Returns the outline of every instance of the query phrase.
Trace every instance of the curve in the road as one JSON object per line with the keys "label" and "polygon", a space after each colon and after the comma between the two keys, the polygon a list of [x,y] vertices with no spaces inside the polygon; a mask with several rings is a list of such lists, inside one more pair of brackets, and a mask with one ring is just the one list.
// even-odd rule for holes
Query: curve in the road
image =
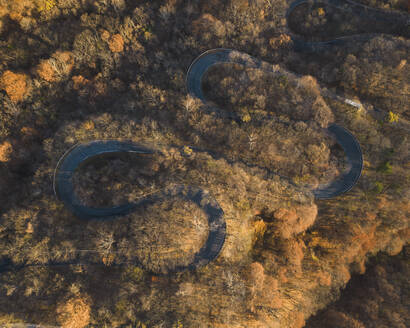
{"label": "curve in the road", "polygon": [[117,153],[133,153],[137,155],[148,154],[154,154],[155,151],[134,143],[114,140],[104,140],[75,145],[64,154],[56,166],[54,177],[54,187],[57,197],[77,216],[84,219],[92,219],[111,218],[120,215],[125,215],[144,205],[154,203],[170,197],[179,197],[193,202],[197,205],[204,211],[208,218],[209,233],[208,238],[204,245],[199,252],[195,254],[193,262],[186,266],[178,266],[171,271],[178,272],[188,270],[192,270],[208,263],[217,257],[223,246],[225,240],[226,230],[226,225],[223,211],[215,199],[206,192],[199,188],[191,186],[177,185],[172,188],[152,194],[134,203],[128,203],[118,206],[107,208],[99,208],[89,207],[82,204],[75,194],[72,179],[76,169],[84,162],[101,155]]}
{"label": "curve in the road", "polygon": [[[195,253],[192,262],[186,265],[178,265],[168,270],[167,274],[192,270],[207,264],[216,258],[222,249],[226,236],[226,224],[223,211],[219,204],[209,193],[198,187],[185,185],[176,185],[148,196],[134,203],[128,203],[118,206],[107,208],[99,208],[84,206],[76,196],[72,180],[74,174],[77,168],[86,162],[102,155],[120,153],[129,153],[140,155],[157,153],[156,151],[132,142],[113,140],[98,140],[92,142],[74,145],[60,158],[55,169],[53,183],[55,193],[59,200],[63,202],[68,209],[79,218],[88,220],[93,219],[109,219],[128,214],[142,206],[155,203],[173,197],[178,197],[193,202],[207,214],[209,231],[207,239],[199,251]],[[86,265],[106,265],[83,256],[82,258],[66,261],[50,261],[46,263],[24,263],[16,264],[9,258],[0,261],[0,273],[12,270],[18,270],[26,267],[45,266]],[[136,265],[141,267],[145,266],[137,259],[130,261],[109,264],[111,266]],[[155,274],[161,273],[151,272]]]}
{"label": "curve in the road", "polygon": [[129,203],[109,208],[95,208],[82,205],[81,201],[76,197],[72,180],[74,173],[79,166],[86,161],[92,158],[106,154],[124,153],[145,154],[154,154],[152,150],[132,143],[114,140],[108,140],[104,141],[94,141],[84,144],[79,144],[75,145],[64,154],[60,159],[56,167],[54,174],[53,185],[56,196],[78,217],[85,219],[100,218],[109,218],[118,215],[124,215],[129,213],[136,207],[142,205],[145,200],[137,203]]}
{"label": "curve in the road", "polygon": [[314,190],[313,192],[316,198],[321,199],[325,199],[332,198],[348,191],[356,184],[361,175],[363,167],[363,158],[360,146],[355,137],[347,130],[341,126],[334,124],[328,126],[328,130],[335,138],[344,151],[348,161],[349,167],[348,171],[343,173],[336,179],[327,185]]}
{"label": "curve in the road", "polygon": [[[252,68],[259,68],[270,73],[282,75],[287,73],[282,69],[276,65],[271,65],[250,56],[250,55],[229,49],[212,49],[205,52],[199,56],[193,61],[188,70],[186,80],[186,86],[189,94],[200,99],[203,103],[207,102],[202,89],[202,80],[204,75],[210,67],[220,64],[229,63],[233,63]],[[349,164],[349,170],[338,177],[331,183],[312,191],[317,199],[326,199],[335,197],[350,190],[357,182],[362,172],[363,160],[361,148],[356,138],[348,131],[344,128],[335,124],[328,126],[328,131],[334,136],[336,140],[344,150]]]}
{"label": "curve in the road", "polygon": [[[351,0],[296,0],[291,4],[286,13],[287,26],[292,40],[293,50],[297,52],[312,53],[320,53],[335,46],[344,46],[352,42],[365,42],[381,34],[382,33],[363,33],[339,37],[331,40],[314,42],[305,40],[306,35],[301,35],[293,29],[290,23],[290,18],[295,9],[302,5],[310,5],[317,4],[337,8],[348,13],[366,18],[372,18],[374,22],[381,21],[389,23],[389,31],[383,31],[383,34],[389,34],[392,36],[402,36],[406,38],[410,38],[410,15],[403,12],[373,8]],[[353,107],[362,108],[361,104],[332,92],[328,92],[327,96],[339,101],[343,102]],[[368,113],[372,115],[377,119],[380,112],[387,116],[387,111],[374,107],[374,110],[367,110]],[[400,123],[397,127],[410,131],[410,123],[400,117]]]}

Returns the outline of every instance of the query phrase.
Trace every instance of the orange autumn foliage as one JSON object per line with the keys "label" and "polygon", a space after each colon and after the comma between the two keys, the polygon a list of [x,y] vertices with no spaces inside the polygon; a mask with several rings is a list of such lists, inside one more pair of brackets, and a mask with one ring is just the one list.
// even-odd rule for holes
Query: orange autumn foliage
{"label": "orange autumn foliage", "polygon": [[89,85],[90,81],[82,76],[81,75],[77,75],[72,77],[73,85],[74,90],[78,90],[88,85]]}
{"label": "orange autumn foliage", "polygon": [[12,145],[8,142],[6,141],[0,145],[0,162],[8,162],[13,151],[13,149]]}
{"label": "orange autumn foliage", "polygon": [[8,95],[13,102],[18,102],[23,100],[27,92],[27,77],[25,74],[17,73],[8,70],[3,73],[0,79],[0,88],[6,91]]}
{"label": "orange autumn foliage", "polygon": [[45,60],[41,60],[39,65],[36,67],[35,71],[39,77],[46,81],[50,82],[54,82],[67,75],[70,73],[74,65],[74,60],[71,52],[67,52],[57,51],[49,59]]}
{"label": "orange autumn foliage", "polygon": [[305,320],[303,312],[297,312],[295,315],[296,321],[295,319],[294,327],[297,328],[301,328],[305,326]]}
{"label": "orange autumn foliage", "polygon": [[48,81],[49,82],[53,82],[56,80],[55,76],[55,72],[48,60],[42,60],[38,66],[37,67],[36,71],[39,76],[44,80]]}
{"label": "orange autumn foliage", "polygon": [[320,271],[317,276],[319,281],[319,283],[321,286],[325,286],[330,287],[332,283],[331,275],[328,272]]}
{"label": "orange autumn foliage", "polygon": [[57,307],[57,314],[58,320],[63,328],[81,328],[85,327],[89,324],[90,320],[91,307],[87,298],[81,297],[75,297],[77,298],[72,298]]}
{"label": "orange autumn foliage", "polygon": [[124,41],[121,35],[119,34],[114,34],[116,35],[112,35],[108,41],[108,44],[111,51],[116,53],[118,52],[122,52],[124,49]]}
{"label": "orange autumn foliage", "polygon": [[277,37],[271,38],[269,41],[269,45],[273,48],[275,49],[281,47],[281,46],[285,46],[291,43],[291,39],[289,35],[285,34],[281,34]]}

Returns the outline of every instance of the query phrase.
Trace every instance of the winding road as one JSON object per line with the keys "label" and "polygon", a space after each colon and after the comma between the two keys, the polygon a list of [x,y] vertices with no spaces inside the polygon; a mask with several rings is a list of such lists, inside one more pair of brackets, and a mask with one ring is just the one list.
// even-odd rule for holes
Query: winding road
{"label": "winding road", "polygon": [[[276,65],[272,65],[252,57],[246,54],[230,49],[213,49],[205,52],[199,56],[193,61],[188,70],[186,80],[187,91],[193,96],[199,98],[203,103],[207,103],[202,88],[202,79],[210,67],[221,64],[230,63],[238,64],[246,67],[257,68],[275,75],[296,77],[298,76],[285,70]],[[338,177],[331,183],[318,189],[312,190],[317,199],[326,199],[335,197],[350,190],[356,183],[361,175],[363,164],[362,152],[359,144],[355,137],[346,129],[336,124],[330,124],[327,129],[334,136],[336,140],[344,150],[346,156],[349,164],[349,170]],[[215,111],[220,112],[219,108],[214,108]]]}
{"label": "winding road", "polygon": [[[410,15],[403,12],[392,10],[383,10],[374,8],[349,0],[296,0],[290,6],[286,13],[287,28],[292,40],[293,51],[304,53],[321,53],[335,46],[345,46],[350,43],[355,42],[362,43],[368,41],[381,34],[386,34],[410,38]],[[306,40],[307,36],[305,32],[297,29],[297,25],[290,23],[294,11],[301,6],[311,6],[318,5],[322,8],[336,8],[352,16],[357,16],[373,20],[377,27],[377,22],[384,22],[386,25],[383,33],[375,32],[356,34],[344,36],[325,41],[316,41],[314,42]],[[323,90],[323,95],[345,103],[353,107],[360,109],[364,109],[377,120],[382,119],[388,115],[387,111],[375,107],[372,109],[365,108],[362,104],[335,93],[328,90]],[[401,116],[395,126],[410,132],[410,122]]]}
{"label": "winding road", "polygon": [[185,266],[177,266],[169,272],[179,272],[187,270],[192,270],[200,266],[205,265],[217,257],[223,246],[225,240],[226,230],[226,224],[224,218],[223,211],[215,199],[203,190],[192,186],[178,185],[165,191],[161,191],[150,195],[136,202],[108,208],[94,208],[83,205],[77,198],[75,194],[72,179],[76,169],[82,164],[103,155],[117,153],[131,153],[137,156],[147,154],[153,154],[157,152],[135,143],[115,140],[99,140],[87,143],[75,145],[65,153],[59,161],[55,170],[54,179],[54,189],[57,196],[77,217],[84,219],[98,219],[111,218],[121,215],[125,215],[135,210],[139,207],[157,202],[170,197],[178,197],[193,202],[204,211],[208,218],[209,234],[206,242],[199,252],[195,254],[193,262]]}
{"label": "winding road", "polygon": [[[120,215],[125,215],[147,204],[151,204],[166,198],[174,196],[181,197],[198,205],[207,214],[209,230],[208,239],[189,265],[183,266],[177,266],[169,273],[195,269],[199,266],[205,265],[217,257],[223,246],[226,234],[226,225],[223,211],[217,202],[208,193],[197,187],[181,185],[149,196],[136,202],[108,208],[96,208],[83,205],[75,194],[72,180],[75,170],[82,164],[105,154],[118,153],[130,153],[140,156],[157,153],[156,151],[134,143],[115,140],[100,140],[82,144],[78,144],[69,149],[60,159],[55,170],[53,184],[55,193],[68,209],[81,219],[110,219]],[[229,49],[213,49],[205,52],[195,59],[189,67],[186,78],[186,86],[189,94],[200,99],[205,105],[207,101],[202,90],[202,78],[211,66],[227,63],[235,63],[248,67],[260,69],[276,75],[292,77],[299,77],[295,74],[287,71],[277,65],[272,65],[252,57],[244,53]],[[325,199],[335,197],[350,190],[356,183],[360,177],[363,165],[362,151],[357,140],[350,132],[341,126],[332,123],[326,129],[332,134],[343,149],[349,164],[349,169],[330,183],[312,191],[317,199]],[[352,14],[387,22],[391,25],[390,34],[409,37],[410,20],[408,15],[392,11],[379,10],[348,0],[297,0],[291,4],[286,14],[287,22],[296,8],[303,5],[319,4],[327,6],[331,6]],[[344,44],[353,41],[366,41],[378,34],[364,34],[345,36],[328,41],[312,42],[304,40],[287,24],[292,33],[293,47],[295,51],[305,51],[312,52],[323,51],[324,47]],[[8,258],[0,262],[0,272],[10,269],[17,269],[28,266],[80,264],[92,264],[86,261],[52,262],[45,264],[13,264]],[[361,105],[335,94],[323,87],[322,94],[344,102],[356,107]],[[238,118],[233,114],[227,114],[217,108],[211,107],[220,114],[233,119]],[[112,265],[128,265],[130,262],[126,262]]]}
{"label": "winding road", "polygon": [[[72,180],[76,170],[80,165],[104,155],[125,153],[134,154],[138,156],[158,153],[156,151],[132,142],[113,140],[98,140],[87,143],[77,144],[70,148],[59,160],[54,173],[53,186],[56,195],[73,214],[82,219],[89,220],[93,219],[97,220],[112,219],[118,216],[125,215],[145,205],[153,204],[174,196],[194,203],[207,214],[209,231],[207,239],[199,251],[195,253],[192,262],[186,265],[178,265],[168,270],[167,274],[196,269],[209,263],[218,256],[224,244],[226,235],[226,223],[224,219],[224,212],[216,200],[207,192],[198,187],[185,185],[176,185],[148,196],[133,203],[128,203],[118,206],[106,208],[96,208],[83,205],[80,200],[76,197]],[[25,267],[42,266],[87,265],[104,265],[83,255],[80,259],[65,261],[50,261],[44,264],[38,263],[31,263],[15,264],[9,259],[3,259],[0,263],[0,272],[11,270],[17,270]],[[138,260],[110,264],[110,266],[136,265],[143,267],[145,266]]]}
{"label": "winding road", "polygon": [[125,215],[131,212],[137,207],[144,204],[149,200],[143,199],[136,203],[131,203],[109,208],[95,208],[82,205],[81,201],[76,197],[72,180],[75,170],[83,163],[95,157],[107,154],[124,153],[132,153],[138,155],[149,154],[153,154],[154,151],[133,143],[114,140],[109,140],[105,141],[95,141],[85,144],[79,144],[74,146],[65,153],[60,159],[55,170],[53,182],[54,191],[56,195],[77,217],[85,219],[102,218],[110,218],[119,215]]}

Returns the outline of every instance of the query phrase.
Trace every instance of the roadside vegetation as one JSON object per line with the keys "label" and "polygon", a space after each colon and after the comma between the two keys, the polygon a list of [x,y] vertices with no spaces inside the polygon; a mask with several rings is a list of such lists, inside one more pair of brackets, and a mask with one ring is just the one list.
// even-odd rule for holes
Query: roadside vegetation
{"label": "roadside vegetation", "polygon": [[[382,250],[390,256],[398,254],[409,240],[409,139],[405,124],[409,117],[409,39],[383,34],[367,40],[334,47],[320,53],[294,53],[285,14],[291,1],[228,0],[188,1],[62,0],[0,1],[0,325],[29,322],[70,327],[281,327],[303,327],[310,316],[337,299],[353,273],[363,273],[372,257]],[[81,167],[74,178],[77,195],[84,204],[99,207],[114,206],[175,185],[192,185],[207,191],[223,209],[227,228],[226,242],[218,259],[196,271],[166,275],[173,266],[190,262],[209,234],[207,218],[201,207],[176,197],[152,204],[121,218],[106,222],[78,220],[53,194],[52,179],[57,160],[74,144],[99,139],[130,140],[159,150],[161,154],[146,157],[128,156],[97,158]],[[236,49],[304,76],[297,80],[232,65],[220,65],[210,70],[204,80],[205,93],[219,111],[235,113],[240,120],[226,119],[186,93],[185,74],[192,60],[205,50],[218,47]],[[332,121],[345,127],[358,138],[364,155],[364,171],[357,185],[348,193],[331,200],[314,201],[311,189],[330,180],[346,168],[343,153],[323,129]],[[359,110],[321,95],[318,87],[325,87],[364,104]],[[351,33],[360,32],[363,26],[347,19],[343,27]],[[52,262],[72,262],[64,266],[30,266],[14,270],[20,264],[46,264]],[[294,19],[295,24],[309,19],[301,12]],[[388,6],[402,10],[401,2],[390,1]],[[309,29],[324,23],[315,19]],[[406,319],[399,310],[396,322]],[[12,270],[4,270],[8,262],[12,262]]]}

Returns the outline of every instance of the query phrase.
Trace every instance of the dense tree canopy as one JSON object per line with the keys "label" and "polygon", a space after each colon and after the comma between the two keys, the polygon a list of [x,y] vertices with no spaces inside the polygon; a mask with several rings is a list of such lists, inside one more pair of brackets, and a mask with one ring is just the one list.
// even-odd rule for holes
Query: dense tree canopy
{"label": "dense tree canopy", "polygon": [[[285,18],[291,1],[225,0],[192,1],[60,0],[0,1],[0,324],[26,322],[75,327],[302,327],[310,316],[337,299],[353,273],[363,273],[371,257],[382,251],[395,256],[409,240],[409,149],[408,145],[409,93],[409,40],[402,36],[376,34],[364,41],[355,41],[323,48],[321,52],[296,52],[292,42],[295,32]],[[223,209],[228,233],[218,259],[195,271],[171,275],[164,274],[173,266],[189,262],[207,237],[209,229],[203,210],[191,202],[172,197],[111,221],[80,220],[53,195],[53,174],[59,158],[75,144],[100,139],[130,140],[161,150],[160,154],[144,158],[125,156],[99,158],[83,165],[74,176],[75,191],[84,204],[95,206],[117,205],[177,184],[197,186],[207,191]],[[186,93],[185,78],[190,62],[205,50],[215,48],[232,48],[301,75],[288,78],[234,65],[219,65],[209,70],[202,84],[212,105],[206,104]],[[362,177],[352,191],[334,199],[315,201],[311,189],[327,183],[347,167],[342,150],[323,129],[331,122],[344,126],[358,138],[365,159]],[[330,307],[324,318],[346,323],[346,327],[360,327],[376,316],[370,309],[376,304],[383,325],[398,327],[408,317],[401,307],[387,315],[401,282],[389,282],[390,270],[379,266],[369,270],[378,274],[369,284],[377,283],[382,291],[362,304],[366,309],[361,316],[354,315],[361,304],[341,310]],[[329,39],[340,33],[380,32],[385,26],[343,17],[326,21],[327,8],[315,7],[311,13],[302,8],[290,21],[312,40]],[[405,11],[404,1],[361,1],[369,5]],[[362,104],[360,110],[329,96],[333,92]],[[217,114],[214,109],[239,115],[236,121]],[[351,292],[353,298],[362,293],[361,289]]]}

